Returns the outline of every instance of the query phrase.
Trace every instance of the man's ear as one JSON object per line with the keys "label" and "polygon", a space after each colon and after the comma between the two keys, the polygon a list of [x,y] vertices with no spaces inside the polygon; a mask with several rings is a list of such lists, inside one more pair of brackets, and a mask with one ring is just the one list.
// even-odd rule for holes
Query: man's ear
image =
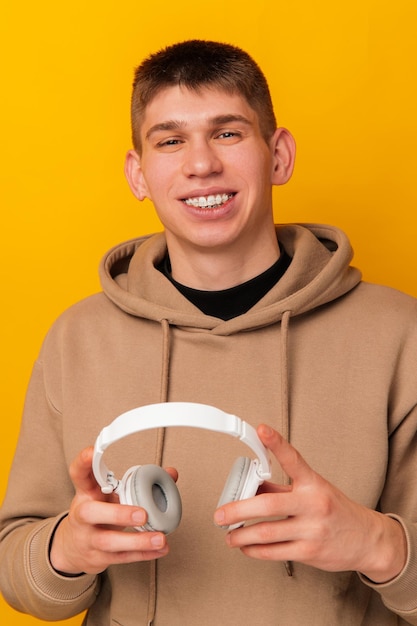
{"label": "man's ear", "polygon": [[271,147],[273,155],[273,168],[271,181],[273,185],[284,185],[291,177],[294,167],[296,149],[295,140],[289,131],[284,128],[278,128],[275,132],[271,140]]}
{"label": "man's ear", "polygon": [[150,197],[141,167],[140,156],[134,149],[128,151],[125,161],[124,172],[131,190],[137,199],[141,201],[148,197]]}

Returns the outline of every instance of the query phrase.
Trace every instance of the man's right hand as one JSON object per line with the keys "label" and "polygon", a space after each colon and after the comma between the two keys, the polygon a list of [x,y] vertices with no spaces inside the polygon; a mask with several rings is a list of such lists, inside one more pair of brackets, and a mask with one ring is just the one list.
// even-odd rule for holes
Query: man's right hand
{"label": "man's right hand", "polygon": [[[61,573],[71,575],[84,573],[97,574],[105,570],[109,565],[156,559],[166,555],[169,550],[165,535],[160,532],[125,532],[126,527],[139,526],[143,525],[147,519],[146,511],[140,507],[120,504],[116,494],[104,495],[93,474],[92,467],[93,447],[89,447],[80,452],[70,466],[70,475],[76,492],[71,504],[68,516],[64,518],[55,531],[50,553],[50,560],[54,569]],[[176,481],[177,473],[170,468],[169,472]]]}

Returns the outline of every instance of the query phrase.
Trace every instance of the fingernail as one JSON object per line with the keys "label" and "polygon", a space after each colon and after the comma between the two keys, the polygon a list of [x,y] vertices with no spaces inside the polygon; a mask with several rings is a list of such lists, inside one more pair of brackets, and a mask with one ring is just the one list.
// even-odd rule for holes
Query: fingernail
{"label": "fingernail", "polygon": [[132,513],[132,520],[134,523],[135,524],[141,524],[145,523],[146,520],[144,512],[140,510],[137,510]]}
{"label": "fingernail", "polygon": [[267,425],[262,425],[262,431],[265,437],[270,437],[273,435],[273,431],[272,428]]}
{"label": "fingernail", "polygon": [[156,535],[151,538],[151,543],[154,548],[159,549],[163,547],[164,543],[164,537],[160,535]]}
{"label": "fingernail", "polygon": [[83,462],[89,462],[90,460],[90,449],[88,448],[81,451],[81,458]]}
{"label": "fingernail", "polygon": [[223,525],[225,518],[224,510],[220,509],[216,511],[214,515],[214,520],[216,524],[220,526]]}

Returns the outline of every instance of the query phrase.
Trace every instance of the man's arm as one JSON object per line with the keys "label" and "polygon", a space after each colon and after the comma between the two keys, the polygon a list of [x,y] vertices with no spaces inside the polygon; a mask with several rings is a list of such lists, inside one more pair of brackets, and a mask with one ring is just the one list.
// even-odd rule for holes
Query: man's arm
{"label": "man's arm", "polygon": [[[84,611],[96,601],[102,579],[96,573],[106,568],[106,558],[92,562],[84,557],[79,562],[75,555],[79,544],[88,534],[85,516],[97,515],[94,510],[97,506],[105,512],[101,523],[115,522],[114,510],[121,523],[131,522],[132,509],[125,506],[120,518],[120,506],[108,496],[105,502],[101,491],[92,475],[90,453],[81,453],[72,464],[73,483],[69,475],[62,438],[62,417],[50,401],[44,387],[44,373],[42,361],[35,364],[28,390],[20,435],[9,479],[8,490],[0,512],[0,589],[7,602],[17,610],[45,620],[62,620]],[[116,537],[132,535],[134,542],[142,542],[139,551],[146,551],[150,536],[146,533],[125,533],[119,527]],[[92,541],[107,541],[106,536],[116,532],[111,528],[101,529],[93,524],[90,537]],[[84,537],[80,541],[78,525],[84,530]],[[107,560],[117,560],[117,556],[109,554]],[[65,549],[60,551],[60,543],[66,543]],[[142,520],[145,512],[139,510],[139,515]],[[88,550],[84,543],[81,551]],[[90,523],[98,518],[90,518]]]}

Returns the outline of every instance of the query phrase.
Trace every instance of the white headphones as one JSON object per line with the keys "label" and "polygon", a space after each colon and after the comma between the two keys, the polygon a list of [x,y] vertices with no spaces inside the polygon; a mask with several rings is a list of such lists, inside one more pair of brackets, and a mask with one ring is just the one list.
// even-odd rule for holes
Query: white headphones
{"label": "white headphones", "polygon": [[[167,472],[157,465],[134,466],[128,469],[120,481],[115,476],[106,466],[103,459],[104,451],[112,444],[125,437],[143,430],[174,426],[193,427],[224,433],[240,439],[244,443],[256,454],[257,458],[253,460],[247,457],[240,457],[235,461],[220,498],[218,506],[234,501],[243,500],[254,496],[262,482],[271,478],[270,465],[267,450],[262,443],[253,427],[239,418],[208,405],[184,402],[170,402],[143,406],[123,413],[101,431],[95,443],[93,461],[93,469],[94,475],[103,493],[109,494],[115,492],[119,497],[121,503],[144,507],[148,514],[148,522],[136,530],[157,530],[167,534],[176,529],[180,522],[182,513],[181,499],[175,482]],[[226,528],[232,529],[242,525],[237,524]]]}

